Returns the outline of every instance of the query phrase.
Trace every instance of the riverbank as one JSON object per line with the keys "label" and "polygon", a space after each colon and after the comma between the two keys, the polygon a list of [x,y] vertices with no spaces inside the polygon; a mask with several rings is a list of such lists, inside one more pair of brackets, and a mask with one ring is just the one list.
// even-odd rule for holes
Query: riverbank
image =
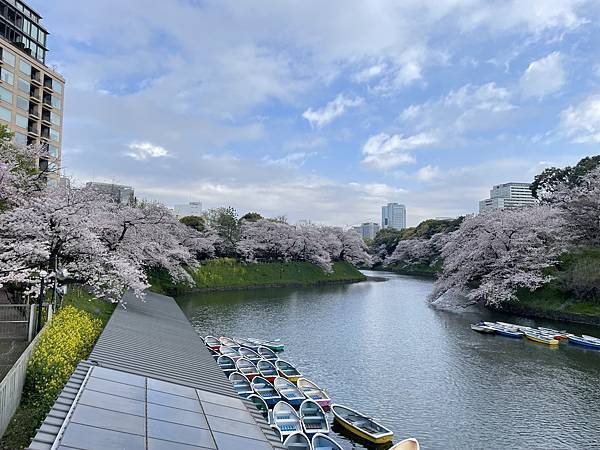
{"label": "riverbank", "polygon": [[339,283],[350,283],[364,281],[368,278],[352,265],[344,261],[337,261],[333,263],[333,272],[327,273],[312,263],[299,261],[287,262],[270,262],[245,264],[233,259],[218,259],[205,262],[197,269],[190,272],[195,284],[190,287],[182,283],[174,283],[164,271],[154,271],[149,274],[149,281],[153,292],[174,296],[194,292],[247,289],[271,287],[299,287],[324,284]]}
{"label": "riverbank", "polygon": [[432,267],[424,264],[414,264],[410,265],[401,265],[379,266],[369,269],[376,271],[393,272],[398,274],[405,275],[435,279],[437,275],[441,269],[436,266]]}

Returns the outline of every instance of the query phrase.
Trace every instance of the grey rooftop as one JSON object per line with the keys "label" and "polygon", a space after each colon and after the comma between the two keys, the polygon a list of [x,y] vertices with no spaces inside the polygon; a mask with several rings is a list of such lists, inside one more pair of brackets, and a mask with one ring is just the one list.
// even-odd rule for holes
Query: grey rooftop
{"label": "grey rooftop", "polygon": [[98,341],[88,361],[81,362],[62,391],[29,447],[36,450],[46,449],[149,449],[181,449],[258,450],[283,449],[282,445],[252,403],[237,395],[173,299],[149,293],[145,304],[129,297],[127,309],[117,308]]}

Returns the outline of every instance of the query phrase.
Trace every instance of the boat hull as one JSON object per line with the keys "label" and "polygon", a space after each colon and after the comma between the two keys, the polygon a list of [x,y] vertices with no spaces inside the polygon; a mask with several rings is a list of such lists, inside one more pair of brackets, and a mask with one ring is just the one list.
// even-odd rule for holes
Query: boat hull
{"label": "boat hull", "polygon": [[545,339],[542,337],[534,335],[527,333],[525,333],[525,337],[529,340],[534,342],[551,346],[556,346],[560,343],[555,339]]}
{"label": "boat hull", "polygon": [[600,350],[600,343],[596,343],[582,338],[573,337],[569,336],[568,341],[569,345],[570,344],[593,349]]}
{"label": "boat hull", "polygon": [[377,438],[370,435],[355,427],[336,416],[335,416],[334,420],[342,427],[349,432],[359,437],[364,440],[377,444],[382,444],[390,442],[393,440],[393,435],[388,435]]}

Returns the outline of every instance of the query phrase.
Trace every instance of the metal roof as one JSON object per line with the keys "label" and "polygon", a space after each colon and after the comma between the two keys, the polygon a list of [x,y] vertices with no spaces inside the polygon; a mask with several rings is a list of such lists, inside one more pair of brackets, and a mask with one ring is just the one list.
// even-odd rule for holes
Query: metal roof
{"label": "metal roof", "polygon": [[281,442],[252,403],[238,396],[178,306],[172,298],[149,293],[145,302],[141,302],[130,295],[127,296],[127,309],[117,307],[90,355],[90,361],[83,361],[79,364],[36,434],[28,449],[35,450],[100,449],[195,449],[244,450],[283,449]]}

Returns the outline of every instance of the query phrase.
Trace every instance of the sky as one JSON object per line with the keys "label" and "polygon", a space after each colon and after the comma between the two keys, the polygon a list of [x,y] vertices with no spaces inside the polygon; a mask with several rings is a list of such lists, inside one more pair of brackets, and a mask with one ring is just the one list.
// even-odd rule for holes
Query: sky
{"label": "sky", "polygon": [[409,227],[427,218],[452,217],[478,211],[478,201],[488,196],[491,185],[510,181],[527,182],[546,167],[572,165],[585,156],[600,153],[600,2],[593,0],[360,0],[294,1],[198,0],[128,1],[30,0],[31,5],[40,12],[50,33],[48,63],[66,76],[63,151],[63,172],[77,181],[106,181],[132,185],[138,197],[171,204],[202,200],[205,207],[232,206],[242,214],[254,210],[266,216],[286,215],[291,223],[301,219],[341,226],[380,220],[381,205],[391,201],[406,204]]}

